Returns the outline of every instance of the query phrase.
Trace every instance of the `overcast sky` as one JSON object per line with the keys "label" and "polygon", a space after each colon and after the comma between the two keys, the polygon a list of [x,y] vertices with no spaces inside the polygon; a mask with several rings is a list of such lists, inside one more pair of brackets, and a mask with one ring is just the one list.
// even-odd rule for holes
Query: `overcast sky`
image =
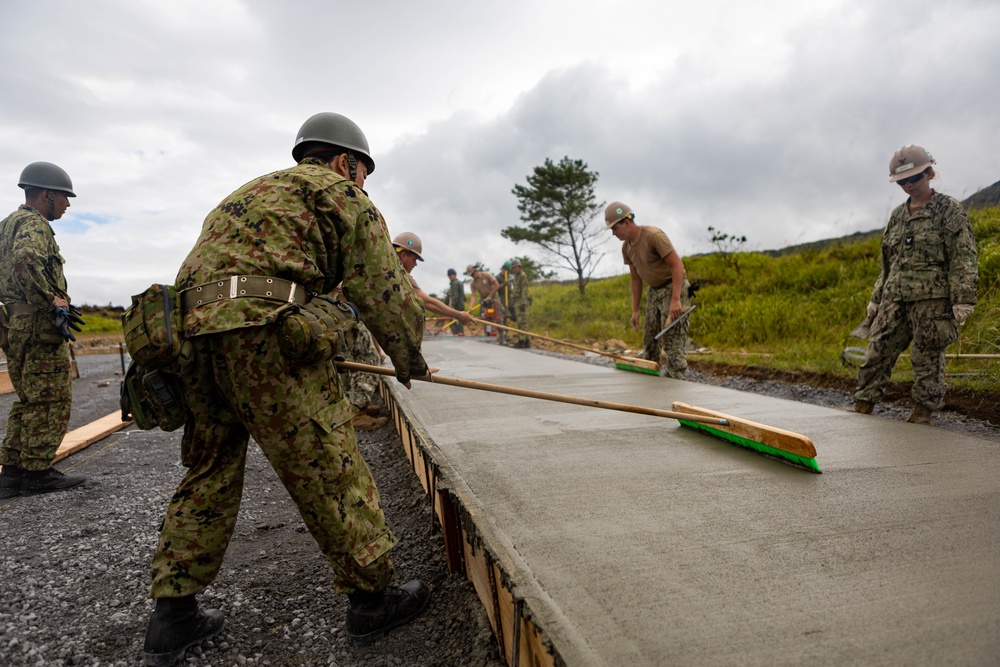
{"label": "overcast sky", "polygon": [[[378,169],[365,186],[395,234],[410,230],[423,238],[425,259],[413,275],[429,293],[446,287],[445,269],[479,261],[494,269],[514,254],[540,257],[533,246],[505,241],[499,230],[520,223],[513,189],[547,158],[581,159],[598,174],[598,202],[625,201],[636,211],[638,222],[664,228],[682,256],[711,250],[709,226],[748,238],[747,249],[767,249],[880,228],[903,193],[888,181],[888,159],[902,144],[923,144],[938,158],[939,190],[962,199],[1000,179],[1000,38],[1000,3],[995,0],[757,0],[737,0],[403,1],[342,3],[334,0],[34,0],[2,3],[4,36],[0,43],[0,216],[24,202],[16,181],[25,164],[43,159],[68,170],[78,196],[64,218],[54,224],[75,303],[122,305],[152,282],[172,282],[207,213],[227,194],[254,177],[291,165],[290,148],[301,122],[318,111],[335,111],[356,120],[367,136]],[[617,246],[608,232],[600,276],[624,273]]]}

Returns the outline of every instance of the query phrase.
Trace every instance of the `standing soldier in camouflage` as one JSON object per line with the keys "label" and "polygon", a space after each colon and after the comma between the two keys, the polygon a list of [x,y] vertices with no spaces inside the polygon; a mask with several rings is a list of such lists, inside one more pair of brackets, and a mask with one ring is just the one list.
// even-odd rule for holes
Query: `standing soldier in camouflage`
{"label": "standing soldier in camouflage", "polygon": [[[509,327],[510,316],[511,294],[511,261],[504,261],[502,265],[500,274],[496,277],[498,282],[499,288],[497,292],[497,298],[501,306],[502,317],[500,323]],[[498,329],[498,343],[502,344],[506,344],[507,340],[507,332],[503,329]]]}
{"label": "standing soldier in camouflage", "polygon": [[82,322],[71,308],[61,255],[50,222],[60,219],[70,205],[69,198],[76,196],[69,176],[62,168],[48,162],[36,162],[24,167],[18,185],[25,190],[25,203],[0,223],[0,300],[3,304],[0,314],[0,342],[8,361],[9,376],[17,395],[7,419],[6,434],[0,454],[0,499],[66,490],[82,484],[85,478],[68,476],[53,468],[52,464],[69,422],[72,397],[71,361],[68,340],[76,340],[69,328],[78,331]]}
{"label": "standing soldier in camouflage", "polygon": [[[511,283],[511,291],[510,298],[512,314],[517,329],[524,331],[528,328],[528,309],[530,304],[529,285],[527,277],[522,269],[520,260],[515,258],[509,262],[513,276]],[[520,333],[514,347],[525,349],[530,348],[530,337]]]}
{"label": "standing soldier in camouflage", "polygon": [[945,349],[958,339],[959,328],[972,313],[977,300],[978,262],[975,238],[965,211],[956,199],[932,190],[931,181],[936,175],[933,166],[936,162],[929,152],[920,146],[908,145],[895,152],[889,165],[890,181],[902,187],[909,198],[892,212],[883,236],[880,272],[866,309],[873,320],[865,361],[859,369],[855,411],[869,415],[881,399],[899,355],[910,345],[914,381],[911,394],[916,405],[907,421],[930,425],[932,412],[943,408],[945,392]]}
{"label": "standing soldier in camouflage", "polygon": [[661,345],[666,357],[666,366],[660,370],[663,376],[678,379],[685,379],[687,365],[685,348],[689,326],[689,317],[684,318],[657,340],[657,334],[690,308],[689,287],[683,261],[665,233],[657,227],[636,225],[633,211],[622,202],[612,202],[605,211],[606,225],[623,244],[622,248],[624,263],[629,266],[632,310],[631,327],[639,329],[639,315],[643,283],[648,285],[643,333],[646,359],[661,363]]}
{"label": "standing soldier in camouflage", "polygon": [[[458,311],[465,311],[465,293],[463,283],[457,279],[457,273],[455,269],[450,268],[447,273],[449,280],[449,285],[447,301],[448,305]],[[452,332],[457,336],[464,336],[464,325],[456,319],[451,328]]]}
{"label": "standing soldier in camouflage", "polygon": [[206,218],[199,238],[179,270],[176,283],[184,311],[185,344],[193,347],[193,362],[180,374],[189,411],[181,445],[181,459],[188,470],[167,508],[152,566],[151,596],[157,603],[147,628],[144,649],[146,665],[172,665],[182,660],[187,648],[221,632],[224,621],[221,610],[200,611],[194,596],[215,581],[238,518],[249,437],[258,443],[297,507],[309,531],[331,564],[334,590],[349,597],[345,634],[355,643],[369,643],[419,614],[430,600],[427,588],[416,579],[400,587],[390,585],[396,575],[388,553],[397,542],[386,523],[373,477],[359,450],[350,419],[354,411],[342,390],[332,360],[306,365],[292,362],[287,338],[277,336],[282,315],[333,290],[339,284],[394,365],[397,380],[409,389],[411,378],[428,378],[430,372],[421,354],[423,311],[390,244],[385,221],[362,187],[375,168],[364,133],[350,119],[335,113],[320,113],[308,119],[299,130],[292,153],[297,165],[254,179],[223,200]]}

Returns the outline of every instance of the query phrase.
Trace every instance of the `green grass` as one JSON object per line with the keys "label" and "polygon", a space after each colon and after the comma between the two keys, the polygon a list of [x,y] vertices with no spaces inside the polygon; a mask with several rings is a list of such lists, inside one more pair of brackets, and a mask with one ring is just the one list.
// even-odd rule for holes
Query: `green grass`
{"label": "green grass", "polygon": [[84,312],[83,317],[86,323],[82,326],[80,334],[84,335],[105,334],[116,334],[120,335],[122,332],[120,318]]}
{"label": "green grass", "polygon": [[[690,337],[713,352],[701,358],[730,363],[854,376],[857,369],[843,366],[839,355],[848,346],[865,347],[865,342],[849,337],[850,331],[864,318],[866,305],[878,272],[881,235],[839,240],[801,251],[777,255],[751,252],[738,254],[739,274],[717,254],[685,257],[688,279],[702,283],[693,301],[699,307],[692,317]],[[579,342],[616,338],[636,349],[642,348],[642,333],[629,327],[630,307],[629,277],[625,275],[590,282],[582,298],[574,282],[532,285],[531,330],[556,338]],[[950,347],[948,353],[1000,354],[1000,207],[969,212],[978,246],[980,274],[977,305],[974,313],[960,330],[960,340]],[[979,389],[1000,390],[1000,361],[948,360],[948,374],[971,374],[963,377],[949,377],[949,384]],[[898,363],[892,380],[904,381],[913,379],[907,358]]]}

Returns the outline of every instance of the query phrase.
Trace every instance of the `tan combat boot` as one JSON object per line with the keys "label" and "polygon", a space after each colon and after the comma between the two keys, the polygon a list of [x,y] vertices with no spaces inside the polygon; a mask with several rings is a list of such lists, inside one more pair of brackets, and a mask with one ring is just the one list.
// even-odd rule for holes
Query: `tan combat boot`
{"label": "tan combat boot", "polygon": [[931,418],[932,410],[922,405],[918,404],[914,408],[907,420],[910,423],[931,425],[932,421]]}
{"label": "tan combat boot", "polygon": [[869,401],[861,400],[856,400],[854,411],[861,414],[865,414],[869,415],[872,414],[875,406],[875,404]]}

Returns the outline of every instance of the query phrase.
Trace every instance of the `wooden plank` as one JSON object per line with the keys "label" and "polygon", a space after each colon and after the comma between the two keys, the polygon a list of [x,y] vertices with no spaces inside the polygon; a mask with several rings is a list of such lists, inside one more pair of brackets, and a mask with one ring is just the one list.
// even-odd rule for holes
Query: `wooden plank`
{"label": "wooden plank", "polygon": [[803,435],[707,409],[694,406],[680,402],[674,402],[672,408],[676,412],[704,417],[710,417],[729,420],[729,426],[717,425],[712,424],[711,428],[736,435],[740,437],[808,458],[816,457],[816,451],[811,439]]}
{"label": "wooden plank", "polygon": [[2,370],[4,371],[0,371],[0,394],[14,393],[14,389],[9,376],[9,372],[6,370]]}
{"label": "wooden plank", "polygon": [[131,424],[131,420],[123,423],[120,411],[116,411],[97,420],[70,432],[65,435],[60,446],[57,451],[54,461],[58,461],[82,449]]}

